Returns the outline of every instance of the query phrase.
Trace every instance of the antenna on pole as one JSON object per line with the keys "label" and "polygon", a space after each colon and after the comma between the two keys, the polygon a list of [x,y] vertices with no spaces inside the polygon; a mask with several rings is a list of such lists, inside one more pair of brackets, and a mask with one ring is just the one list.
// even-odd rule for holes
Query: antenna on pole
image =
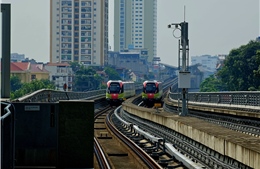
{"label": "antenna on pole", "polygon": [[[182,100],[182,109],[179,115],[181,116],[185,116],[188,115],[188,90],[190,87],[190,83],[191,79],[190,76],[191,76],[189,71],[188,70],[188,64],[189,66],[188,59],[189,55],[188,54],[189,48],[188,29],[188,22],[185,22],[186,7],[184,5],[184,22],[178,23],[180,24],[174,23],[170,24],[169,23],[168,28],[171,28],[171,25],[174,25],[176,30],[177,28],[178,30],[178,26],[180,26],[181,33],[181,37],[179,40],[179,51],[178,56],[179,54],[178,61],[178,65],[180,65],[180,61],[182,61],[182,63],[181,70],[179,70],[178,81],[178,88],[182,88],[182,96],[181,94]],[[182,52],[182,56],[180,59],[180,49]],[[178,104],[179,106],[179,101]],[[181,44],[181,48],[180,46]]]}
{"label": "antenna on pole", "polygon": [[184,6],[184,23],[185,21],[185,15],[186,9],[184,4]]}

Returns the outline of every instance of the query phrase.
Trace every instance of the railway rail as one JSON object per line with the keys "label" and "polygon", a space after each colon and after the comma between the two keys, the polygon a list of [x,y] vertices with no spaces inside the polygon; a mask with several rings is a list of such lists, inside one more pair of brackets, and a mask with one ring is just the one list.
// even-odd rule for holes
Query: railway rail
{"label": "railway rail", "polygon": [[153,158],[164,168],[179,168],[200,169],[204,168],[204,166],[191,160],[184,155],[177,151],[172,144],[164,141],[166,140],[162,137],[158,137],[138,127],[136,124],[128,122],[122,119],[119,114],[120,114],[118,110],[116,113],[115,111],[116,122],[115,123],[120,130],[122,132],[131,139],[135,142],[141,147]]}
{"label": "railway rail", "polygon": [[163,168],[159,165],[148,155],[139,147],[132,141],[125,136],[117,129],[112,121],[112,116],[114,112],[114,108],[110,108],[96,113],[95,118],[94,130],[95,138],[94,137],[95,144],[94,151],[95,153],[94,168],[152,168]]}
{"label": "railway rail", "polygon": [[157,136],[157,137],[161,137],[165,138],[165,141],[168,142],[174,146],[181,154],[185,154],[185,156],[196,162],[197,162],[205,166],[205,168],[216,168],[235,169],[242,168],[247,169],[251,169],[251,168],[240,162],[236,160],[229,157],[225,156],[198,142],[173,130],[161,125],[148,120],[146,120],[136,116],[123,111],[122,116],[123,119],[131,123],[135,124],[139,126],[142,126],[142,130],[143,129],[150,133]]}
{"label": "railway rail", "polygon": [[[221,154],[198,142],[195,141],[190,138],[183,135],[172,130],[167,128],[166,126],[162,126],[156,123],[141,118],[127,112],[123,112],[122,118],[134,124],[142,126],[145,130],[150,132],[159,137],[165,138],[166,142],[168,141],[180,152],[187,155],[193,160],[197,161],[209,168],[213,167],[218,168],[216,167],[223,168],[251,168],[236,160]],[[216,117],[212,112],[208,112],[203,115],[208,117],[215,116],[216,123],[221,123],[225,124],[228,129],[233,125],[233,129],[237,131],[247,133],[254,136],[259,137],[259,121],[248,118],[243,117],[239,118],[236,116],[228,116],[221,113],[222,117],[218,116],[221,114],[216,114]],[[140,99],[137,97],[131,101],[134,105],[143,106],[140,103]],[[178,113],[177,108],[179,107],[173,107],[175,109],[168,112],[174,112]],[[166,105],[169,110],[169,106],[165,102],[164,106],[164,110]],[[190,112],[191,116],[194,115]],[[206,118],[201,116],[200,118]],[[196,112],[199,113],[199,111]]]}
{"label": "railway rail", "polygon": [[[217,166],[221,167],[225,166],[227,168],[235,168],[238,166],[243,168],[245,166],[235,160],[231,160],[227,157],[221,156],[220,154],[215,156],[219,156],[221,158],[215,158],[211,156],[212,153],[217,154],[219,153],[215,152],[211,151],[213,150],[207,151],[210,149],[198,143],[193,142],[193,146],[188,144],[190,143],[181,143],[183,139],[184,140],[188,142],[192,143],[188,138],[183,138],[185,137],[178,134],[172,134],[176,136],[175,138],[166,135],[172,133],[166,129],[167,133],[163,129],[160,131],[156,130],[159,128],[165,128],[163,126],[155,125],[156,124],[149,125],[150,122],[139,122],[141,121],[136,118],[137,117],[133,118],[131,122],[135,124],[139,123],[139,125],[140,125],[148,131],[155,134],[155,135],[159,133],[159,136],[163,136],[167,138],[168,137],[168,141],[173,140],[175,140],[174,143],[168,143],[164,145],[164,149],[166,145],[171,146],[174,148],[172,145],[176,145],[176,152],[180,152],[185,154],[189,154],[187,156],[193,160],[205,165],[206,166],[213,166],[217,167]],[[256,127],[252,130],[251,128],[251,132],[248,130],[244,130],[244,132],[251,133],[257,136],[258,136],[259,131],[257,127]],[[134,99],[133,103],[137,105],[142,106],[142,103],[140,102],[140,98],[136,97],[138,98]],[[223,122],[224,123],[225,123],[230,129],[232,125],[231,123]],[[233,124],[237,129],[241,129],[241,124],[240,127],[234,123]],[[249,129],[250,127],[249,127],[245,125],[245,128]],[[186,159],[182,159],[182,161],[189,161]],[[217,123],[222,123],[219,119]],[[199,166],[203,169],[203,165]],[[165,92],[167,89],[167,87],[165,87]],[[227,161],[232,161],[228,163],[227,165]],[[128,121],[130,117],[128,115]],[[225,115],[224,117],[221,119],[225,119]],[[256,121],[255,124],[258,126]],[[178,143],[176,143],[176,140],[177,140]],[[211,121],[213,120],[208,120]],[[252,120],[251,123],[252,125]],[[205,152],[202,151],[204,150]],[[209,153],[206,152],[211,152]]]}

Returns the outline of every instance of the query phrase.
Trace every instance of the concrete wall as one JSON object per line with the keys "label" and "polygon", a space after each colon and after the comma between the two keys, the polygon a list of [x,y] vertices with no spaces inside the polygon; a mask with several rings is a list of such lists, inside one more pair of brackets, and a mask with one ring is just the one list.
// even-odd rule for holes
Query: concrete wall
{"label": "concrete wall", "polygon": [[16,111],[15,116],[16,119],[15,124],[15,140],[16,166],[55,166],[57,158],[57,127],[58,103],[14,103]]}
{"label": "concrete wall", "polygon": [[60,113],[58,118],[59,122],[58,129],[58,168],[93,168],[93,160],[94,162],[93,155],[94,145],[93,141],[94,137],[94,101],[74,100],[70,101],[60,101],[59,104]]}
{"label": "concrete wall", "polygon": [[15,166],[50,166],[58,168],[93,168],[93,151],[94,143],[93,145],[94,131],[94,101],[74,100],[65,100],[58,103],[14,103],[16,111],[15,116],[15,160]]}

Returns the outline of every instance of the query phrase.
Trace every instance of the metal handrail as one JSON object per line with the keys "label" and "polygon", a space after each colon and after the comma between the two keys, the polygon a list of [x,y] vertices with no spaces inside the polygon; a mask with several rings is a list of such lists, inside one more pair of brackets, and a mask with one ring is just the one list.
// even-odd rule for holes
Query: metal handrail
{"label": "metal handrail", "polygon": [[[79,92],[65,91],[61,91],[46,89],[41,89],[26,95],[17,99],[13,100],[13,102],[56,102],[60,100],[69,100],[82,99],[89,98],[95,96],[105,96],[106,90],[107,89],[95,90],[90,91],[86,92]],[[141,90],[142,88],[142,84],[135,84],[136,90]]]}
{"label": "metal handrail", "polygon": [[[256,106],[260,106],[260,91],[238,91],[236,92],[194,92],[188,93],[188,101],[191,102],[211,103],[222,104],[237,105]],[[170,91],[169,96],[170,98],[174,100],[176,100],[180,99],[180,94],[176,93],[171,93]]]}
{"label": "metal handrail", "polygon": [[5,105],[5,108],[1,110],[4,110],[3,115],[1,114],[0,120],[1,124],[1,153],[0,164],[1,168],[6,168],[7,166],[13,168],[14,168],[15,150],[15,117],[14,110],[13,113],[10,109],[10,107],[13,105],[10,103],[1,102],[1,105]]}
{"label": "metal handrail", "polygon": [[8,112],[6,113],[2,116],[1,117],[1,121],[2,121],[10,115],[11,115],[11,111],[9,109],[11,106],[11,104],[9,104],[3,109]]}

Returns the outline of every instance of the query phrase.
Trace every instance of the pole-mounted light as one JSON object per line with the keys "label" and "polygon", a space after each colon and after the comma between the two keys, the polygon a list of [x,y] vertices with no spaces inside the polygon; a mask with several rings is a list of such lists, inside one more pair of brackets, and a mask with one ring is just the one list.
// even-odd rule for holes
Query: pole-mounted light
{"label": "pole-mounted light", "polygon": [[[179,39],[179,45],[178,43],[179,48],[178,57],[178,65],[180,69],[180,61],[182,64],[180,72],[179,70],[178,81],[178,88],[182,88],[182,112],[180,112],[181,117],[182,116],[186,116],[188,113],[187,102],[188,90],[186,89],[190,88],[190,73],[188,70],[188,54],[189,48],[188,29],[188,23],[184,21],[185,22],[178,23],[174,23],[168,24],[168,28],[174,28],[173,32],[173,36],[177,39]],[[181,31],[181,35],[180,36],[176,36],[175,33],[176,30],[180,30]],[[180,51],[182,51],[182,59],[180,56]]]}

